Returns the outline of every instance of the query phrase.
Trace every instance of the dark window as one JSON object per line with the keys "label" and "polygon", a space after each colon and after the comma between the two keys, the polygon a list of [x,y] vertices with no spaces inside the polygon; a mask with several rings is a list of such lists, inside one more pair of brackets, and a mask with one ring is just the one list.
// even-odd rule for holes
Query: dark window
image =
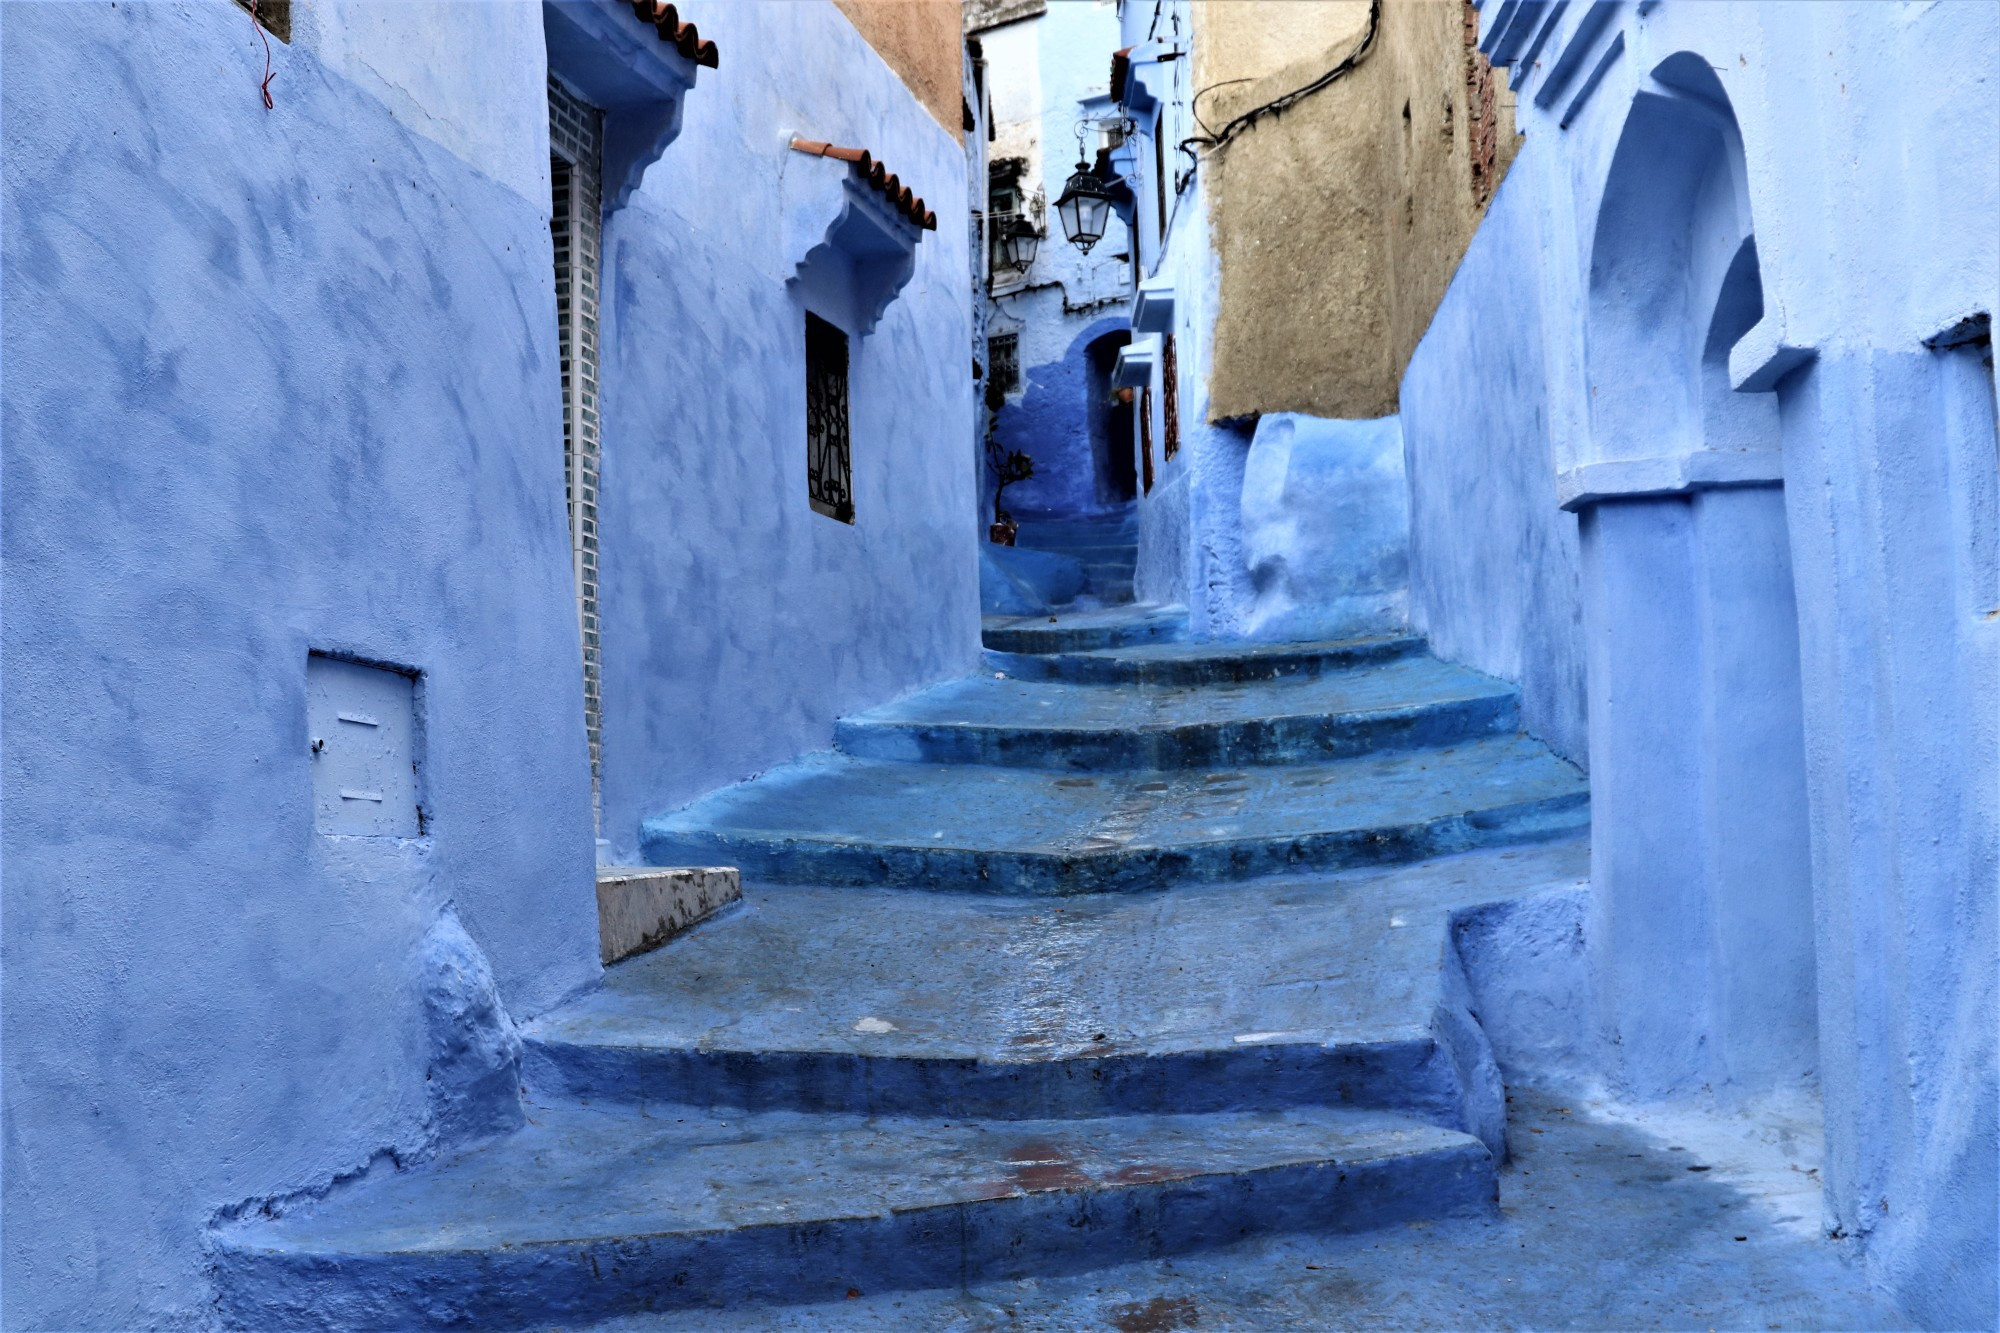
{"label": "dark window", "polygon": [[809,499],[813,510],[848,524],[853,522],[849,408],[849,352],[847,334],[809,311],[806,315],[807,463]]}
{"label": "dark window", "polygon": [[1164,341],[1162,364],[1162,381],[1164,409],[1164,431],[1163,452],[1165,459],[1172,459],[1179,447],[1178,426],[1177,362],[1174,335],[1167,334]]}
{"label": "dark window", "polygon": [[1138,414],[1140,426],[1141,446],[1142,485],[1144,493],[1150,493],[1154,482],[1153,438],[1152,423],[1152,399],[1150,387],[1141,391]]}
{"label": "dark window", "polygon": [[1157,237],[1162,244],[1166,236],[1168,222],[1165,141],[1166,126],[1164,108],[1156,118],[1153,136],[1155,151],[1155,168],[1157,211]]}
{"label": "dark window", "polygon": [[988,358],[991,374],[991,383],[1001,392],[1009,392],[1017,388],[1019,383],[1018,334],[1007,333],[990,336],[988,346]]}
{"label": "dark window", "polygon": [[250,12],[274,36],[282,42],[289,43],[291,36],[291,0],[236,0],[239,5]]}

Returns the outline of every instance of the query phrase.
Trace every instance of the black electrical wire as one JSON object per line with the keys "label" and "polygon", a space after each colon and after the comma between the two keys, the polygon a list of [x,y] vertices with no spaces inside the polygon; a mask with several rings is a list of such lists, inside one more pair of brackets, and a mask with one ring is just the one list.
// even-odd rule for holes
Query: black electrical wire
{"label": "black electrical wire", "polygon": [[[1235,117],[1214,133],[1185,139],[1178,146],[1185,151],[1195,144],[1217,150],[1266,115],[1276,115],[1308,96],[1328,86],[1353,70],[1367,54],[1377,34],[1382,0],[1371,0],[1367,25],[1360,41],[1350,53],[1333,67],[1309,83]],[[1201,96],[1216,89],[1247,80],[1227,80],[1206,87],[1196,93],[1191,103],[1191,110],[1198,105]]]}

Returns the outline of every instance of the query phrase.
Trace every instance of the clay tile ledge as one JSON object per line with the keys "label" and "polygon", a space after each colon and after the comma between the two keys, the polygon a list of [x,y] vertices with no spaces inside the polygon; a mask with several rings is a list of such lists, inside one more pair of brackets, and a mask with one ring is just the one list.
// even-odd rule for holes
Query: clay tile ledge
{"label": "clay tile ledge", "polygon": [[680,54],[700,67],[719,68],[719,51],[714,41],[703,41],[694,23],[681,21],[676,6],[663,0],[631,0],[635,16],[656,29],[660,40],[672,43]]}
{"label": "clay tile ledge", "polygon": [[851,164],[858,178],[883,195],[888,205],[906,221],[919,229],[933,231],[937,229],[936,213],[927,209],[923,199],[906,186],[866,149],[837,146],[827,142],[794,137],[789,144],[793,150],[810,155],[835,159]]}
{"label": "clay tile ledge", "polygon": [[917,248],[926,231],[937,230],[936,213],[868,150],[794,137],[788,143],[794,153],[845,165],[843,171],[791,157],[781,176],[785,251],[795,267],[789,283],[809,310],[855,337],[868,335],[915,271]]}
{"label": "clay tile ledge", "polygon": [[718,67],[716,44],[701,39],[693,24],[682,23],[673,4],[658,0],[543,0],[544,28],[551,74],[584,101],[606,112],[602,166],[606,213],[625,206],[648,168],[679,133],[684,98],[695,86],[697,69]]}

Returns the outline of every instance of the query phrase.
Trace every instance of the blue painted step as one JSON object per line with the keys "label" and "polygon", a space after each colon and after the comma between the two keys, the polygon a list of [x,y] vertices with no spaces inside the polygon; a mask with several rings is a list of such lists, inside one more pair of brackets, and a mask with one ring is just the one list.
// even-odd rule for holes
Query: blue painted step
{"label": "blue painted step", "polygon": [[984,669],[1015,679],[1105,684],[1120,683],[1185,686],[1212,683],[1234,683],[1309,677],[1393,659],[1423,650],[1424,640],[1412,635],[1392,635],[1340,641],[1267,643],[1157,642],[1117,648],[1046,653],[983,652]]}
{"label": "blue painted step", "polygon": [[1347,1231],[1495,1209],[1493,1159],[1470,1136],[1378,1112],[1327,1110],[978,1125],[957,1121],[536,1106],[524,1131],[425,1170],[362,1180],[285,1216],[232,1226],[218,1235],[213,1263],[223,1322],[235,1328],[409,1329],[546,1327],[650,1310],[775,1301],[837,1300],[851,1290],[876,1292],[1056,1273],[1203,1250],[1261,1233]]}
{"label": "blue painted step", "polygon": [[1454,951],[1446,946],[1453,911],[1574,883],[1588,875],[1588,845],[1566,842],[1346,875],[1186,888],[1170,895],[1040,901],[859,889],[754,887],[739,910],[705,925],[683,945],[631,960],[608,972],[602,989],[524,1027],[530,1081],[538,1094],[630,1102],[1016,1119],[1344,1105],[1401,1112],[1476,1135],[1504,1154],[1502,1090],[1483,1035],[1467,1011]]}
{"label": "blue painted step", "polygon": [[1425,656],[1409,655],[1355,669],[1271,682],[1131,687],[1012,680],[988,675],[952,681],[837,723],[836,746],[854,756],[915,762],[1013,765],[1093,772],[1296,763],[1384,750],[1449,745],[1483,735],[1512,733],[1518,724],[1515,690],[1498,680]]}
{"label": "blue painted step", "polygon": [[1184,607],[1128,606],[1047,616],[987,617],[982,625],[982,638],[986,648],[1013,653],[1050,653],[1073,652],[1177,640],[1186,634],[1187,618]]}
{"label": "blue painted step", "polygon": [[650,864],[738,864],[747,878],[767,882],[898,887],[1041,895],[1136,891],[1276,873],[1395,863],[1479,847],[1552,837],[1588,827],[1587,784],[1578,771],[1526,737],[1493,737],[1446,749],[1376,754],[1321,763],[1231,770],[1063,776],[1036,770],[889,762],[822,753],[774,769],[756,780],[718,791],[680,812],[644,821],[640,842]]}

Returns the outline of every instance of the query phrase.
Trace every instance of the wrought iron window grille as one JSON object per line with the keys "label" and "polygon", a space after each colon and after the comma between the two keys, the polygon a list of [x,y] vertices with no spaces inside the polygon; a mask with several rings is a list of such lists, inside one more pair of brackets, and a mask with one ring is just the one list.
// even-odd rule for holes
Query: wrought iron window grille
{"label": "wrought iron window grille", "polygon": [[852,488],[849,398],[849,344],[845,332],[808,311],[805,317],[807,415],[807,476],[809,500],[814,511],[845,523],[855,522]]}
{"label": "wrought iron window grille", "polygon": [[988,366],[992,384],[1002,392],[1011,392],[1019,386],[1018,333],[1005,333],[991,336],[988,343]]}

